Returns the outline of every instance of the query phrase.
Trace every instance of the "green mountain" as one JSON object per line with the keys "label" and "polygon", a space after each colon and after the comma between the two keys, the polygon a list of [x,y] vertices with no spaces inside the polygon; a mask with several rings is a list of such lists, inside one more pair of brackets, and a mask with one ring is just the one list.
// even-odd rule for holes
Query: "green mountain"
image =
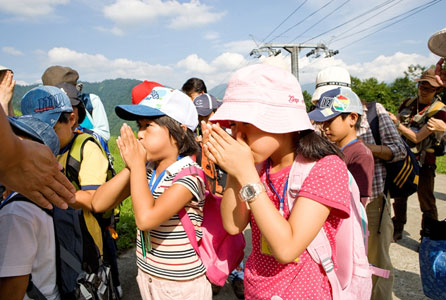
{"label": "green mountain", "polygon": [[[120,79],[106,80],[99,82],[91,83],[87,82],[83,82],[83,92],[96,94],[101,98],[108,117],[110,127],[111,135],[118,136],[121,125],[124,121],[117,117],[114,111],[114,106],[121,104],[131,104],[131,89],[142,81],[131,79]],[[13,105],[16,110],[20,111],[20,100],[27,91],[37,86],[38,85],[30,85],[26,86],[16,85],[14,92]],[[129,125],[135,125],[131,121]]]}

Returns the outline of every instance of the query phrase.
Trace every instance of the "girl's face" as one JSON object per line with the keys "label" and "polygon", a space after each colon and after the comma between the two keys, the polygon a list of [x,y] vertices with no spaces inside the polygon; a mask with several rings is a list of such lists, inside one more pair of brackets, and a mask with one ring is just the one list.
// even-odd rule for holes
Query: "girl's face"
{"label": "girl's face", "polygon": [[147,153],[147,161],[159,161],[172,155],[177,156],[178,154],[178,149],[175,140],[170,136],[167,128],[159,125],[154,121],[150,119],[141,119],[137,121],[139,131],[138,129],[137,139],[141,142]]}
{"label": "girl's face", "polygon": [[233,138],[235,138],[239,132],[243,140],[247,143],[251,150],[255,163],[260,163],[266,160],[272,155],[279,149],[281,144],[281,140],[284,135],[276,134],[265,132],[252,125],[248,123],[236,122],[230,122]]}

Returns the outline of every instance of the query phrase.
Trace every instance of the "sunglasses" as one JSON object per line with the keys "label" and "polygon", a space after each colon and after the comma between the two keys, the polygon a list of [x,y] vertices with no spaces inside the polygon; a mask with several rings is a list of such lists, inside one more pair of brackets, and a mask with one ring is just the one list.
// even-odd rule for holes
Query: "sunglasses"
{"label": "sunglasses", "polygon": [[424,82],[420,82],[418,86],[419,86],[420,89],[430,92],[434,92],[438,89],[437,88],[433,86],[429,83],[426,81],[422,81]]}

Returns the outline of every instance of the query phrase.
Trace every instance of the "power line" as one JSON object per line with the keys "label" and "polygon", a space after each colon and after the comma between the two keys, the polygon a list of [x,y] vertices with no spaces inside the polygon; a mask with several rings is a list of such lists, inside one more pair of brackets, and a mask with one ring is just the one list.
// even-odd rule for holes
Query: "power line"
{"label": "power line", "polygon": [[379,8],[388,4],[396,0],[387,0],[387,1],[376,6],[370,9],[365,12],[358,15],[334,27],[305,41],[304,43],[306,43],[310,41],[334,30],[341,27],[358,19],[374,11]]}
{"label": "power line", "polygon": [[324,5],[307,16],[303,19],[297,23],[288,28],[273,39],[268,42],[271,43],[272,43],[273,40],[278,38],[282,36],[289,31],[302,23],[310,17],[312,16],[336,0],[331,0]]}
{"label": "power line", "polygon": [[289,15],[277,26],[262,40],[262,42],[263,44],[266,40],[268,38],[281,26],[293,15],[309,0],[305,0]]}
{"label": "power line", "polygon": [[[366,19],[367,20],[361,21],[361,24],[364,24],[378,15],[379,15],[403,1],[404,0],[399,0],[399,1],[395,3],[388,7],[387,7]],[[333,41],[338,41],[344,39],[342,36],[348,32],[349,32],[354,28],[350,28],[337,35]],[[366,30],[370,29],[370,27],[365,29]]]}
{"label": "power line", "polygon": [[311,29],[312,29],[321,22],[325,20],[335,12],[337,11],[350,1],[351,0],[346,0],[340,5],[334,9],[329,13],[323,17],[318,21],[312,25],[310,26],[304,31],[299,35],[297,36],[290,42],[288,43],[292,43],[295,41]]}
{"label": "power line", "polygon": [[343,47],[340,49],[344,49],[368,37],[391,26],[400,22],[411,16],[420,12],[442,1],[443,0],[435,0],[428,3],[419,6],[415,8],[410,10],[407,12],[386,21],[385,22],[389,21],[395,18],[399,17],[412,11],[414,11],[414,12],[398,20],[371,33],[359,39],[358,39]]}

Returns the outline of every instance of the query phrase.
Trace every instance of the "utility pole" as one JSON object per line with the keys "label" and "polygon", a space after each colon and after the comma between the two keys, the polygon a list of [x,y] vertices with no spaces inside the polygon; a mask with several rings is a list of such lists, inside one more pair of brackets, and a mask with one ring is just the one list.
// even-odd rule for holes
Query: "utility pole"
{"label": "utility pole", "polygon": [[285,50],[291,54],[291,71],[299,81],[299,65],[298,61],[299,59],[298,55],[301,50],[306,48],[313,49],[305,55],[308,57],[314,55],[319,58],[321,52],[325,53],[326,57],[330,57],[335,55],[340,52],[337,50],[331,50],[324,44],[275,44],[269,43],[262,46],[258,48],[254,49],[250,52],[250,56],[260,57],[262,52],[266,52],[270,55],[276,56],[281,53],[281,49]]}

